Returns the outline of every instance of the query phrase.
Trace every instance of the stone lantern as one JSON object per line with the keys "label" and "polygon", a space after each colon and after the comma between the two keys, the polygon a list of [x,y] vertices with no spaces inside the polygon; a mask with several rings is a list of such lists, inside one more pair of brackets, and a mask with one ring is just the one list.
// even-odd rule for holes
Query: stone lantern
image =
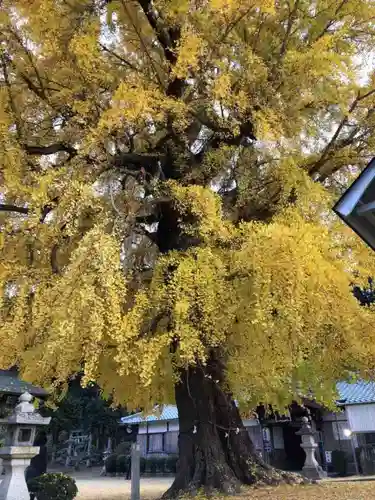
{"label": "stone lantern", "polygon": [[301,429],[296,434],[301,436],[302,440],[301,448],[305,451],[306,457],[305,463],[302,469],[303,474],[309,479],[317,480],[322,479],[326,477],[326,473],[321,467],[317,461],[315,457],[315,452],[319,445],[315,441],[315,433],[309,424],[309,421],[307,417],[303,417],[302,420],[303,424]]}
{"label": "stone lantern", "polygon": [[4,446],[0,450],[0,457],[3,461],[3,465],[5,474],[2,478],[0,486],[0,500],[29,500],[30,497],[26,483],[25,476],[25,470],[29,466],[31,459],[39,453],[39,447],[33,445],[38,426],[44,426],[50,423],[51,418],[43,418],[36,410],[32,403],[33,398],[27,391],[19,397],[19,403],[8,417],[0,420],[0,425],[5,426],[6,430]]}

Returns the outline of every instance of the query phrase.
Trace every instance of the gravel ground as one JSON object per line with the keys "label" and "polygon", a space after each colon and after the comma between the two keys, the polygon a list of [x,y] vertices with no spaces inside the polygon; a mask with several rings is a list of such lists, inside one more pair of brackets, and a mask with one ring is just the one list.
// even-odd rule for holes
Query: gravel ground
{"label": "gravel ground", "polygon": [[[375,500],[375,476],[367,477],[357,477],[330,479],[323,481],[316,485],[253,489],[255,488],[244,488],[241,495],[237,497],[226,497],[226,500]],[[75,500],[130,500],[130,494],[131,482],[121,477],[100,477],[100,469],[83,469],[79,471],[63,471],[75,478],[79,493]],[[150,500],[160,498],[172,483],[173,478],[141,478],[141,499]]]}
{"label": "gravel ground", "polygon": [[[81,500],[125,500],[130,497],[130,482],[122,478],[99,477],[95,478],[76,477],[77,485],[79,493],[76,499]],[[141,498],[148,498],[148,499],[160,497],[168,488],[172,483],[172,478],[157,478],[155,479],[141,479]]]}
{"label": "gravel ground", "polygon": [[[226,500],[375,500],[375,485],[373,481],[367,482],[324,482],[317,485],[305,486],[286,486],[275,488],[244,488],[242,494],[236,497],[225,497]],[[124,485],[120,480],[114,479],[110,480],[81,482],[81,491],[76,500],[128,500],[130,493],[130,488],[129,483]],[[145,480],[142,485],[141,496],[142,499],[154,499],[160,497],[170,483],[170,481],[163,479],[158,479],[154,480]]]}

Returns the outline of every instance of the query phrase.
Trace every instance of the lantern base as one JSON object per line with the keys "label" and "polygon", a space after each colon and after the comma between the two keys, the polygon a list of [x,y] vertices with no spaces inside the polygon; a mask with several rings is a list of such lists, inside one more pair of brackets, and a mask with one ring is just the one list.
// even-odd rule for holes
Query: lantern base
{"label": "lantern base", "polygon": [[5,474],[1,477],[0,490],[0,500],[29,500],[30,498],[25,478],[25,470],[30,464],[31,459],[39,453],[39,447],[29,446],[8,446],[0,449],[0,457],[3,461],[3,466]]}
{"label": "lantern base", "polygon": [[302,472],[303,475],[307,478],[313,480],[321,480],[327,478],[327,473],[323,470],[321,466],[317,465],[316,467],[303,467]]}

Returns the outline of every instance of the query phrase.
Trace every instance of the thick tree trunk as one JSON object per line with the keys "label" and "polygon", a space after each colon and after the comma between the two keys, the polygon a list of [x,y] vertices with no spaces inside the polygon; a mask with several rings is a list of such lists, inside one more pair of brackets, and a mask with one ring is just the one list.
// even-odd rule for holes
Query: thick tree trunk
{"label": "thick tree trunk", "polygon": [[180,432],[179,437],[179,459],[178,470],[175,481],[170,490],[166,493],[166,497],[175,497],[184,492],[194,494],[201,488],[205,489],[207,493],[217,490],[230,494],[234,494],[239,491],[240,483],[237,479],[226,458],[216,423],[216,417],[215,400],[212,381],[207,379],[201,368],[187,370],[181,373],[181,381],[176,387],[176,402],[178,407]]}
{"label": "thick tree trunk", "polygon": [[[233,494],[239,491],[241,484],[252,484],[256,483],[275,484],[282,482],[298,482],[297,477],[274,469],[266,464],[257,454],[253,444],[243,424],[238,410],[231,395],[223,389],[225,385],[225,372],[220,349],[211,349],[209,362],[205,365],[196,365],[180,372],[180,380],[175,389],[175,395],[179,416],[179,464],[175,481],[169,490],[165,493],[164,498],[175,498],[184,494],[194,494],[201,490],[208,494],[218,491],[225,494]],[[184,250],[200,243],[181,234],[179,226],[179,215],[171,204],[163,204],[157,234],[158,248],[164,254],[172,250]]]}
{"label": "thick tree trunk", "polygon": [[278,484],[284,482],[303,482],[299,476],[277,470],[265,463],[257,453],[247,431],[243,425],[239,412],[230,394],[225,393],[220,387],[222,372],[218,373],[216,362],[214,367],[195,367],[182,372],[180,382],[176,387],[176,402],[178,407],[180,432],[179,437],[179,465],[174,483],[163,498],[175,498],[184,494],[195,494],[202,489],[207,495],[217,491],[226,494],[238,493],[242,484],[252,485],[256,483],[265,484]]}

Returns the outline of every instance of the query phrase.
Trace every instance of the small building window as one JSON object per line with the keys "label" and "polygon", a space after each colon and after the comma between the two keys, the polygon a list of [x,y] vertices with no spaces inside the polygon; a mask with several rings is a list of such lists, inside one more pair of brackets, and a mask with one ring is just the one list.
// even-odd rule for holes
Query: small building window
{"label": "small building window", "polygon": [[164,434],[162,433],[157,433],[153,434],[149,434],[148,437],[148,453],[160,453],[164,451]]}
{"label": "small building window", "polygon": [[375,444],[375,433],[371,432],[370,433],[366,433],[364,434],[365,440],[366,445],[371,445]]}
{"label": "small building window", "polygon": [[165,440],[164,441],[164,450],[166,453],[173,454],[177,454],[178,452],[178,435],[179,433],[175,431],[169,431],[171,432],[167,432],[164,436]]}
{"label": "small building window", "polygon": [[337,441],[345,440],[349,440],[351,438],[350,437],[346,435],[344,431],[349,428],[349,423],[346,421],[332,421],[332,426],[334,438]]}

